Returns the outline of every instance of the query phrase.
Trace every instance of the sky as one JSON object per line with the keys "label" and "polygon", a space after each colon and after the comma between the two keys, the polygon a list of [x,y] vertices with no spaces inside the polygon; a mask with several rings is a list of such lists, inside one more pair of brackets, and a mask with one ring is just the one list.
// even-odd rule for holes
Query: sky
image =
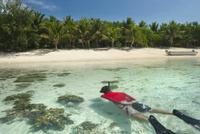
{"label": "sky", "polygon": [[99,18],[104,20],[113,21],[119,21],[126,20],[127,17],[131,17],[136,23],[143,20],[150,24],[154,21],[156,21],[160,23],[164,22],[168,22],[174,20],[181,23],[196,21],[200,22],[200,0],[22,0],[25,5],[43,13],[48,16],[55,16],[60,19],[62,19],[66,16],[72,16],[76,21],[82,17],[91,18]]}

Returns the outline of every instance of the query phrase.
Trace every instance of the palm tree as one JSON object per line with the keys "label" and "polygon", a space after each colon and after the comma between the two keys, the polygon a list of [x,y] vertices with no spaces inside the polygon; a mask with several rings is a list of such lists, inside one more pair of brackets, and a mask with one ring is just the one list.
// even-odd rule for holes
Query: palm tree
{"label": "palm tree", "polygon": [[158,32],[159,24],[156,22],[154,22],[149,26],[152,31],[157,33]]}
{"label": "palm tree", "polygon": [[135,42],[136,31],[137,31],[135,27],[136,26],[132,26],[128,31],[128,35],[126,36],[128,36],[128,40],[130,43],[130,47],[134,47],[133,46]]}
{"label": "palm tree", "polygon": [[87,45],[87,48],[90,48],[90,43],[92,36],[92,26],[90,20],[86,19],[87,18],[83,18],[79,20],[78,25],[77,31],[78,33],[79,41],[82,45],[82,48],[86,47],[84,46]]}
{"label": "palm tree", "polygon": [[92,38],[95,42],[96,43],[96,47],[99,47],[100,40],[101,42],[105,37],[105,30],[104,23],[99,19],[93,19],[91,20],[92,24],[92,30],[91,30],[93,35]]}
{"label": "palm tree", "polygon": [[148,27],[145,21],[143,20],[139,23],[139,27],[146,28]]}
{"label": "palm tree", "polygon": [[33,12],[31,16],[31,21],[32,21],[30,30],[29,31],[30,36],[28,36],[29,38],[29,44],[34,46],[30,46],[33,48],[38,48],[41,43],[42,45],[41,40],[46,37],[47,31],[46,33],[46,28],[44,24],[44,17],[45,15],[38,12]]}
{"label": "palm tree", "polygon": [[77,38],[76,31],[77,33],[77,25],[74,21],[71,16],[66,16],[68,17],[65,17],[63,24],[63,31],[64,35],[63,33],[63,38],[68,40],[70,48],[74,48],[75,47],[74,43]]}
{"label": "palm tree", "polygon": [[136,30],[135,35],[135,46],[138,47],[148,47],[148,37],[152,36],[151,35],[151,31],[150,33],[149,29],[142,28],[140,27],[136,27],[136,28],[135,32]]}
{"label": "palm tree", "polygon": [[126,27],[122,28],[125,30],[123,30],[125,41],[130,44],[130,47],[134,47],[133,46],[135,42],[136,29],[136,25],[133,24],[129,26],[129,29],[125,28]]}
{"label": "palm tree", "polygon": [[120,29],[117,27],[113,25],[115,24],[110,23],[112,24],[108,24],[106,30],[107,28],[106,37],[109,38],[107,39],[111,41],[111,47],[114,47],[115,42],[118,38],[119,40],[120,35],[120,33],[119,35]]}
{"label": "palm tree", "polygon": [[45,15],[41,13],[37,12],[33,12],[33,14],[32,21],[33,19],[32,27],[35,29],[41,29],[42,25],[43,24]]}
{"label": "palm tree", "polygon": [[48,38],[53,44],[55,48],[56,51],[58,49],[58,45],[61,40],[63,35],[62,26],[61,22],[56,19],[56,18],[51,16],[49,21],[46,22],[45,25],[48,31],[48,36],[47,36]]}
{"label": "palm tree", "polygon": [[3,17],[1,28],[4,37],[0,40],[4,40],[4,45],[6,50],[10,51],[24,51],[30,48],[29,43],[29,37],[32,30],[31,25],[31,15],[34,13],[27,8],[22,7],[21,2],[22,1],[17,0],[17,1],[10,3],[6,4],[6,5],[3,12],[1,12],[1,17]]}
{"label": "palm tree", "polygon": [[135,28],[136,24],[133,22],[132,18],[128,17],[126,20],[126,22],[123,22],[123,25],[121,29],[122,37],[126,44],[130,44],[131,48],[132,47],[135,41],[135,31],[136,33]]}
{"label": "palm tree", "polygon": [[174,21],[172,21],[168,24],[165,24],[161,25],[161,30],[162,30],[164,34],[166,39],[168,40],[169,44],[169,46],[173,46],[174,44],[175,37],[176,38],[180,38],[181,36],[180,28],[178,24]]}
{"label": "palm tree", "polygon": [[194,45],[194,46],[199,47],[200,47],[200,24],[197,23],[199,22],[193,22],[192,25],[192,38]]}

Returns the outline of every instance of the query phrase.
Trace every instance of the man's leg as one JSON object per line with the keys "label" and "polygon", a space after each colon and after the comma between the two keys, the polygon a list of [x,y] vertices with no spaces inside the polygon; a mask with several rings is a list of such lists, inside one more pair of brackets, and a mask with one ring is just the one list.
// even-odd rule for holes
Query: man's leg
{"label": "man's leg", "polygon": [[152,113],[156,113],[167,114],[172,115],[172,112],[166,111],[167,110],[157,109],[152,109],[148,112]]}
{"label": "man's leg", "polygon": [[122,110],[128,114],[126,115],[129,115],[140,121],[147,122],[148,122],[148,117],[147,117],[138,111],[133,108],[132,105],[128,105],[124,107],[123,108]]}
{"label": "man's leg", "polygon": [[148,117],[145,116],[139,113],[135,113],[131,115],[136,119],[140,121],[148,122]]}

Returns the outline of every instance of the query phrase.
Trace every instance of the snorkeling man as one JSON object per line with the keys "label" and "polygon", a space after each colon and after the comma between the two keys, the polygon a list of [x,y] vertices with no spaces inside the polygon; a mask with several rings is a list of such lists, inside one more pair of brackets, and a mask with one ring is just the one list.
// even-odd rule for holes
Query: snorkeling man
{"label": "snorkeling man", "polygon": [[119,107],[123,111],[127,113],[127,115],[133,116],[135,118],[141,121],[145,121],[146,122],[148,121],[148,117],[142,114],[143,113],[149,112],[152,113],[156,113],[167,114],[171,115],[173,113],[164,110],[158,109],[154,109],[148,106],[143,104],[140,102],[136,101],[136,99],[130,96],[125,93],[121,92],[112,92],[110,88],[110,86],[105,86],[101,88],[100,93],[104,93],[100,96],[112,102],[118,106],[116,107]]}

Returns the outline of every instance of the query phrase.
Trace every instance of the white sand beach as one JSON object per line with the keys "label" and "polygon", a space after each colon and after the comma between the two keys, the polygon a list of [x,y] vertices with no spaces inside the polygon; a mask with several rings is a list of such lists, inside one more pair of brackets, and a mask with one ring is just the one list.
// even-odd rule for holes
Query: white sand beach
{"label": "white sand beach", "polygon": [[[56,51],[50,50],[37,50],[26,52],[17,53],[9,54],[1,54],[0,57],[0,63],[24,63],[43,62],[78,62],[97,61],[101,61],[120,60],[124,60],[145,59],[157,59],[178,58],[189,58],[194,57],[199,58],[200,56],[200,49],[196,49],[198,52],[197,56],[167,56],[165,52],[165,49],[151,48],[142,48],[140,49],[132,49],[128,51],[124,50],[115,49],[103,50],[83,50],[79,49],[69,50],[60,50]],[[179,48],[170,48],[170,50],[183,51],[189,51],[193,49]]]}

